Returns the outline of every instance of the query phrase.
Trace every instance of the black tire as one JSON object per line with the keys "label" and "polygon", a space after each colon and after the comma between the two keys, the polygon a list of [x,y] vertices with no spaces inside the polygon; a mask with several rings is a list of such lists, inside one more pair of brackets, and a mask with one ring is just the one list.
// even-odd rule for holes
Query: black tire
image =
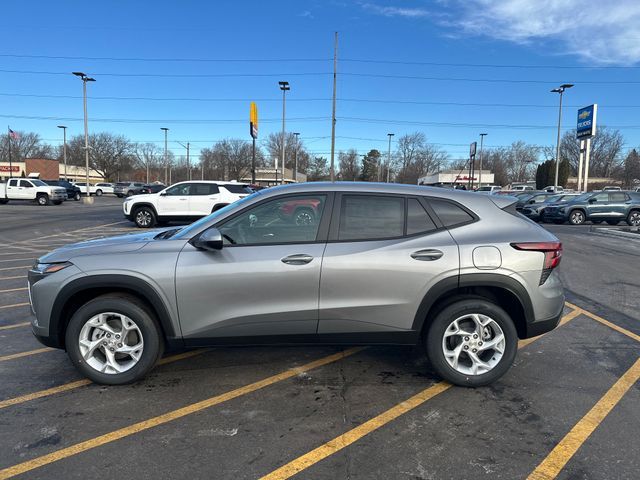
{"label": "black tire", "polygon": [[7,199],[0,199],[0,204],[2,204],[3,205],[8,203],[10,201]]}
{"label": "black tire", "polygon": [[138,208],[134,210],[133,215],[134,223],[140,228],[151,228],[155,226],[157,222],[156,214],[153,209],[149,207],[144,206]]}
{"label": "black tire", "polygon": [[56,201],[52,201],[53,205],[58,205],[62,204],[62,200],[54,200]]}
{"label": "black tire", "polygon": [[[77,310],[70,320],[65,333],[65,345],[70,360],[81,373],[95,383],[109,385],[120,385],[134,382],[144,377],[154,366],[162,355],[164,347],[161,331],[154,317],[147,307],[135,297],[124,294],[106,294],[89,301]],[[113,374],[102,373],[86,363],[82,355],[78,344],[81,331],[86,322],[96,315],[109,312],[118,313],[127,316],[136,324],[142,334],[142,339],[144,343],[143,353],[137,363],[128,370],[121,373]]]}
{"label": "black tire", "polygon": [[580,225],[584,224],[586,220],[586,216],[584,212],[584,211],[577,209],[572,211],[571,211],[569,215],[569,223],[573,225]]}
{"label": "black tire", "polygon": [[117,194],[115,195],[119,198],[123,198],[125,196],[121,194]]}
{"label": "black tire", "polygon": [[37,203],[42,206],[45,206],[50,205],[50,200],[48,195],[46,194],[39,194],[36,199]]}
{"label": "black tire", "polygon": [[75,201],[79,201],[81,200],[81,196],[80,192],[76,192],[73,197],[73,198]]}
{"label": "black tire", "polygon": [[133,190],[128,190],[126,196],[129,197],[134,195],[134,194]]}
{"label": "black tire", "polygon": [[96,189],[95,195],[98,196],[102,196],[103,194],[102,190],[98,189],[97,191]]}
{"label": "black tire", "polygon": [[[473,297],[468,299],[456,301],[448,305],[438,313],[429,327],[425,340],[427,355],[436,373],[447,381],[456,385],[468,387],[476,387],[489,384],[497,380],[509,370],[516,356],[518,341],[517,331],[511,318],[502,308],[488,300],[478,297]],[[501,329],[505,339],[505,347],[502,357],[492,369],[487,372],[478,375],[466,374],[454,369],[447,361],[443,349],[443,341],[446,330],[454,320],[472,313],[476,313],[486,315],[495,321]]]}
{"label": "black tire", "polygon": [[626,221],[627,221],[628,225],[636,227],[640,226],[640,210],[632,210],[629,214]]}

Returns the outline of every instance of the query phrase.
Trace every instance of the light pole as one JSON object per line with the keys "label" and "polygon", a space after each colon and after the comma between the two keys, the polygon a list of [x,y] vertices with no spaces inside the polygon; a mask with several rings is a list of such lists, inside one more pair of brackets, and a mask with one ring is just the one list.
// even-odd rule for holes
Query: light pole
{"label": "light pole", "polygon": [[297,182],[297,177],[298,163],[297,159],[298,149],[298,140],[300,133],[298,132],[294,132],[293,134],[295,137],[295,142],[294,159],[293,180],[295,182]]}
{"label": "light pole", "polygon": [[555,93],[559,93],[559,107],[558,120],[557,139],[555,164],[555,173],[554,188],[554,192],[557,191],[559,176],[560,150],[561,130],[562,110],[562,106],[563,94],[565,90],[574,86],[573,84],[564,84],[559,87],[551,90],[551,92]]}
{"label": "light pole", "polygon": [[67,170],[67,151],[66,136],[66,132],[67,126],[59,125],[56,127],[63,129],[63,151],[64,169],[65,181],[68,181]]}
{"label": "light pole", "polygon": [[90,203],[90,195],[89,172],[89,157],[88,134],[87,104],[87,95],[86,86],[87,82],[93,82],[97,81],[94,78],[88,77],[85,73],[81,72],[72,72],[73,75],[78,76],[82,80],[83,84],[83,97],[84,117],[85,155],[86,183],[86,203]]}
{"label": "light pole", "polygon": [[480,146],[480,167],[478,183],[479,190],[482,186],[482,179],[483,159],[483,143],[484,137],[488,134],[486,133],[481,133],[480,135],[481,139]]}
{"label": "light pole", "polygon": [[[280,81],[279,86],[283,93],[282,128],[282,143],[281,147],[282,149],[281,155],[282,163],[282,184],[284,184],[285,168],[285,150],[286,146],[285,127],[286,100],[286,93],[290,88],[288,81]],[[277,176],[278,164],[276,159],[275,167],[276,183],[277,185]]]}
{"label": "light pole", "polygon": [[390,183],[390,172],[391,152],[391,142],[392,138],[394,135],[394,133],[388,133],[389,142],[388,143],[388,151],[387,170],[387,174],[386,183]]}
{"label": "light pole", "polygon": [[169,186],[168,185],[168,156],[167,141],[169,128],[165,127],[161,127],[160,129],[164,131],[164,152],[165,174],[165,185]]}
{"label": "light pole", "polygon": [[191,181],[190,157],[189,159],[190,145],[189,141],[188,143],[187,141],[186,145],[178,141],[176,142],[182,146],[182,147],[186,148],[186,152],[187,174],[187,179]]}

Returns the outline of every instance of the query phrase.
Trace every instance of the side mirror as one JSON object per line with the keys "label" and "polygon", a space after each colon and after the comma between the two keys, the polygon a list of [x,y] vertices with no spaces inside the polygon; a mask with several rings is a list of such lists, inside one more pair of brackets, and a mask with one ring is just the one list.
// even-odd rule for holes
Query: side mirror
{"label": "side mirror", "polygon": [[210,228],[191,241],[191,243],[195,248],[203,250],[212,251],[221,250],[223,247],[223,240],[222,235],[218,229],[214,228]]}
{"label": "side mirror", "polygon": [[596,203],[597,201],[597,199],[593,198],[591,199],[589,199],[588,203],[591,204]]}
{"label": "side mirror", "polygon": [[534,199],[528,201],[529,204],[533,204],[536,202],[533,200]]}
{"label": "side mirror", "polygon": [[163,196],[167,196],[167,193],[166,192],[162,192],[158,195]]}

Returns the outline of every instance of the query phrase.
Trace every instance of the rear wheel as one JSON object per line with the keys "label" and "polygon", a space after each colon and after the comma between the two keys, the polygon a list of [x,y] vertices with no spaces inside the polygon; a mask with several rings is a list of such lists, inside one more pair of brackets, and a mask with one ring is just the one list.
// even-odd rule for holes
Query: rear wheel
{"label": "rear wheel", "polygon": [[81,199],[81,195],[80,192],[76,192],[73,197],[73,198],[75,201],[79,201]]}
{"label": "rear wheel", "polygon": [[129,190],[126,195],[128,197],[132,196],[135,193],[131,190]]}
{"label": "rear wheel", "polygon": [[46,194],[39,194],[36,199],[38,204],[42,206],[45,206],[50,204],[50,200],[48,195]]}
{"label": "rear wheel", "polygon": [[7,199],[0,199],[0,204],[4,204],[3,205],[8,203],[10,201]]}
{"label": "rear wheel", "polygon": [[627,223],[631,226],[636,226],[634,227],[640,226],[640,210],[634,210],[629,213],[627,220]]}
{"label": "rear wheel", "polygon": [[134,213],[134,221],[139,228],[150,228],[156,225],[156,217],[155,213],[151,208],[147,207],[141,207],[136,209]]}
{"label": "rear wheel", "polygon": [[472,387],[490,384],[506,373],[515,359],[518,339],[516,330],[512,320],[504,310],[495,304],[482,298],[474,298],[466,300],[461,300],[449,305],[438,313],[429,328],[425,342],[428,357],[433,367],[442,378],[456,385]]}
{"label": "rear wheel", "polygon": [[69,357],[78,370],[95,383],[113,385],[118,385],[133,382],[145,376],[153,367],[163,353],[163,344],[160,330],[153,316],[144,305],[134,297],[126,295],[108,294],[91,300],[76,311],[70,321],[65,334],[65,344]]}
{"label": "rear wheel", "polygon": [[575,210],[570,213],[569,220],[569,222],[573,225],[580,225],[584,223],[586,219],[584,212],[581,210]]}
{"label": "rear wheel", "polygon": [[103,191],[99,189],[97,191],[96,189],[95,195],[97,196],[101,196],[103,195]]}

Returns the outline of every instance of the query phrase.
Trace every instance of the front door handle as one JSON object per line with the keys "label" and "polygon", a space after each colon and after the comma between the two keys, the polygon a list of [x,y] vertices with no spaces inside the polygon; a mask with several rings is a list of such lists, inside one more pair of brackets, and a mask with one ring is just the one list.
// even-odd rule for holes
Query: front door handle
{"label": "front door handle", "polygon": [[302,265],[310,263],[314,257],[306,254],[295,254],[283,258],[280,260],[284,263],[292,265]]}
{"label": "front door handle", "polygon": [[438,259],[443,256],[443,252],[439,250],[433,249],[427,249],[423,250],[420,250],[412,253],[411,256],[413,259],[423,261],[433,261]]}

